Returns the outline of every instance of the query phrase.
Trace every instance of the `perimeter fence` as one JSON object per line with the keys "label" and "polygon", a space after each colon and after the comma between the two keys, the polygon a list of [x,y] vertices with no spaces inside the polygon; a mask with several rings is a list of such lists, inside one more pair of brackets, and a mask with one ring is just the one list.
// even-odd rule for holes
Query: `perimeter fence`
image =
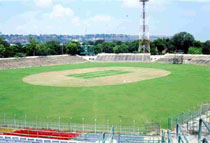
{"label": "perimeter fence", "polygon": [[188,124],[188,122],[196,120],[198,118],[202,118],[200,117],[205,116],[205,118],[206,118],[210,117],[210,104],[204,104],[199,107],[199,108],[191,110],[187,112],[183,112],[176,115],[172,116],[168,118],[168,128],[171,130],[175,129],[176,125],[178,124],[182,125],[184,124]]}
{"label": "perimeter fence", "polygon": [[3,130],[11,129],[15,130],[16,129],[27,130],[25,129],[44,130],[64,131],[65,131],[77,133],[100,133],[104,132],[105,133],[109,133],[113,126],[114,126],[115,132],[115,133],[136,134],[141,135],[139,134],[146,135],[151,135],[149,134],[156,135],[160,135],[160,125],[161,124],[152,122],[150,123],[145,123],[145,125],[141,126],[135,126],[135,124],[128,126],[122,125],[111,125],[107,123],[108,124],[101,125],[94,123],[96,124],[84,124],[86,123],[80,124],[63,122],[57,121],[59,122],[49,122],[35,121],[27,120],[25,117],[25,120],[19,120],[15,118],[9,118],[5,115],[2,116],[0,116],[0,129],[5,129]]}

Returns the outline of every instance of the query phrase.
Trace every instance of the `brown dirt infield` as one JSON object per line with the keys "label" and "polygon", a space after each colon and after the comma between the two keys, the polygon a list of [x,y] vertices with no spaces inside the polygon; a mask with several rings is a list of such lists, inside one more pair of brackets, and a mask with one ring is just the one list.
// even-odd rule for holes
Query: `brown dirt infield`
{"label": "brown dirt infield", "polygon": [[[159,69],[144,68],[126,67],[104,67],[102,68],[95,68],[77,69],[71,70],[57,71],[41,73],[28,76],[23,78],[23,81],[30,84],[37,85],[49,86],[64,87],[84,87],[99,86],[112,85],[123,84],[141,81],[143,80],[147,80],[155,78],[162,77],[169,75],[170,73],[171,72]],[[102,77],[100,77],[88,79],[77,78],[68,76],[68,75],[75,74],[79,74],[93,72],[100,71],[104,71],[106,70],[113,70],[130,71],[130,73],[121,74]]]}

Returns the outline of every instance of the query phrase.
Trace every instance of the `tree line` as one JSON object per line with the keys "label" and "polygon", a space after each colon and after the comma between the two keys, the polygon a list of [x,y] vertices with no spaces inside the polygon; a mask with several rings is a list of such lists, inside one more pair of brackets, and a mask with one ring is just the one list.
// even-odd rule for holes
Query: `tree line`
{"label": "tree line", "polygon": [[[81,44],[76,41],[72,41],[65,44],[61,45],[59,41],[53,40],[43,43],[37,42],[34,37],[29,37],[29,43],[25,45],[18,43],[11,45],[0,37],[0,58],[16,57],[35,56],[59,55],[66,54],[74,55],[79,54],[84,51],[83,46],[86,45],[91,45],[94,50],[94,54],[103,53],[138,53],[139,41],[128,42],[114,41],[110,42],[106,42],[103,40],[98,40],[94,42],[93,41],[85,42]],[[175,53],[196,54],[210,54],[210,40],[203,42],[198,41],[194,39],[193,35],[189,33],[185,32],[180,33],[176,34],[171,38],[160,38],[151,42],[151,55],[159,55],[167,53]]]}

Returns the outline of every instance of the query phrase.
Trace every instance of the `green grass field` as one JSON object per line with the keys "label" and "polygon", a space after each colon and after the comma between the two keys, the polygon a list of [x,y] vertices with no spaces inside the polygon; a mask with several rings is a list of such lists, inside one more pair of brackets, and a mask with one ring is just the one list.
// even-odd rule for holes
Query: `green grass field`
{"label": "green grass field", "polygon": [[[110,124],[119,124],[120,120],[122,120],[122,124],[128,125],[132,125],[134,119],[137,126],[147,121],[154,121],[161,122],[162,126],[166,128],[167,122],[167,118],[172,115],[198,107],[201,103],[206,103],[210,101],[210,66],[182,65],[163,64],[153,63],[84,63],[82,64],[65,65],[42,67],[37,67],[21,69],[13,69],[0,71],[0,112],[1,118],[4,114],[8,117],[15,117],[18,119],[23,119],[26,114],[27,120],[52,121],[58,121],[59,115],[61,118],[61,122],[67,122],[82,123],[82,117],[85,123],[93,124],[96,117],[98,125],[106,123],[108,119]],[[71,69],[88,68],[92,67],[140,67],[162,69],[172,72],[169,76],[127,84],[122,84],[110,86],[88,87],[51,87],[35,85],[31,85],[22,81],[22,78],[34,74],[52,71],[59,71]],[[118,71],[107,73],[94,73],[75,75],[81,78],[93,78],[96,76],[111,74],[120,74],[120,72]]]}

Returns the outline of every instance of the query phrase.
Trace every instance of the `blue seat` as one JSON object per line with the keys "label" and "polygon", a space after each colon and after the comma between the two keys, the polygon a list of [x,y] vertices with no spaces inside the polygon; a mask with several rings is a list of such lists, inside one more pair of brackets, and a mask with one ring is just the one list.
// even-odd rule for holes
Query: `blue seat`
{"label": "blue seat", "polygon": [[21,141],[26,141],[26,138],[20,138]]}
{"label": "blue seat", "polygon": [[41,139],[36,139],[36,142],[41,143],[43,143],[43,140]]}
{"label": "blue seat", "polygon": [[6,140],[11,140],[11,137],[5,137]]}
{"label": "blue seat", "polygon": [[35,140],[33,139],[29,139],[27,140],[33,142]]}
{"label": "blue seat", "polygon": [[44,140],[44,143],[51,143],[51,140]]}
{"label": "blue seat", "polygon": [[19,138],[17,137],[12,137],[12,140],[19,140]]}

